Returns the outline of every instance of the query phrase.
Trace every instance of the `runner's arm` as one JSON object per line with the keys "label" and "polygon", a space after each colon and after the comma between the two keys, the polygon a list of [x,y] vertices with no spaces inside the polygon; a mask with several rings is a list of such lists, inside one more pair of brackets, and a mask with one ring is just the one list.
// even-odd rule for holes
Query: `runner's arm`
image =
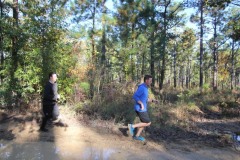
{"label": "runner's arm", "polygon": [[144,108],[144,106],[141,100],[140,99],[140,98],[143,93],[144,92],[142,87],[139,87],[135,93],[134,92],[133,98],[139,105],[140,103],[141,109],[142,111]]}

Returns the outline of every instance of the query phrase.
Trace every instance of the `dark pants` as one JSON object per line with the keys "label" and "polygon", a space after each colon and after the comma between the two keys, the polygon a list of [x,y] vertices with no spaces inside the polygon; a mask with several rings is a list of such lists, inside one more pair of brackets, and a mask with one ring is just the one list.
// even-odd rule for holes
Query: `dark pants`
{"label": "dark pants", "polygon": [[59,110],[57,104],[53,105],[44,105],[43,108],[43,115],[42,120],[41,129],[44,129],[46,126],[48,120],[52,119],[56,120],[59,115]]}
{"label": "dark pants", "polygon": [[141,122],[146,123],[150,123],[151,121],[149,117],[149,116],[148,112],[140,112],[136,111],[137,114],[140,119]]}

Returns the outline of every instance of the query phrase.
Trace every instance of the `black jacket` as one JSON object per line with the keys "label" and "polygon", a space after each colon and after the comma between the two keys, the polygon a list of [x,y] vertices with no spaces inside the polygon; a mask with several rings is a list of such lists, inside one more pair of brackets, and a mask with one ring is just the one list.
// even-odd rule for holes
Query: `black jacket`
{"label": "black jacket", "polygon": [[51,106],[56,104],[57,102],[57,95],[58,97],[57,88],[57,83],[51,84],[53,83],[48,82],[45,86],[43,98],[43,106],[48,106],[52,105]]}

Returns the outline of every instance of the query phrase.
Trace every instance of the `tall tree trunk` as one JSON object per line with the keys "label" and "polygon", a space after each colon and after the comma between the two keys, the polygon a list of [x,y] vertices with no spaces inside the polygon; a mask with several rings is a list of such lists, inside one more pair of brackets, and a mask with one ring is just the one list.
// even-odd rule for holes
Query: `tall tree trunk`
{"label": "tall tree trunk", "polygon": [[43,28],[41,32],[42,36],[41,34],[42,40],[42,44],[41,48],[42,56],[42,78],[41,83],[42,87],[44,87],[47,80],[48,80],[47,73],[50,72],[49,66],[50,62],[49,54],[48,53],[46,48],[48,44],[47,43],[46,37],[45,34],[46,34],[44,29]]}
{"label": "tall tree trunk", "polygon": [[143,52],[142,57],[142,65],[141,69],[142,67],[141,72],[141,77],[144,76],[145,72],[145,52]]}
{"label": "tall tree trunk", "polygon": [[203,2],[204,4],[203,0],[199,0],[201,1],[200,4],[200,16],[201,14],[200,19],[200,58],[199,56],[200,64],[200,70],[199,77],[200,75],[199,84],[200,92],[202,92],[203,82],[203,28],[204,24],[203,17],[203,5],[204,7]]}
{"label": "tall tree trunk", "polygon": [[100,66],[101,68],[99,82],[99,87],[97,87],[101,89],[104,82],[105,82],[106,76],[106,22],[105,18],[106,10],[105,3],[106,1],[104,0],[102,3],[103,10],[102,12],[103,16],[102,21],[102,32],[101,47],[102,45],[101,52],[101,66]]}
{"label": "tall tree trunk", "polygon": [[139,79],[141,77],[139,75],[140,71],[138,70],[140,70],[139,63],[140,58],[139,57],[139,52],[137,52],[136,55],[136,79]]}
{"label": "tall tree trunk", "polygon": [[103,15],[102,22],[102,31],[103,29],[102,38],[102,52],[101,63],[102,65],[105,64],[106,58],[106,22],[105,15],[107,12],[107,10],[105,4],[106,0],[103,0],[102,2],[103,12],[102,10]]}
{"label": "tall tree trunk", "polygon": [[240,81],[240,74],[236,71],[235,70],[236,75],[235,76],[235,88],[239,85]]}
{"label": "tall tree trunk", "polygon": [[217,91],[217,87],[218,83],[217,85],[218,73],[218,59],[217,44],[217,22],[216,13],[215,11],[214,26],[214,35],[213,39],[214,38],[213,53],[213,61],[214,65],[213,66],[213,91]]}
{"label": "tall tree trunk", "polygon": [[177,77],[176,73],[177,75],[176,70],[176,58],[177,60],[176,55],[176,49],[175,51],[176,47],[174,50],[175,50],[174,53],[173,57],[174,59],[173,58],[174,62],[173,66],[174,80],[174,88],[178,87],[177,86]]}
{"label": "tall tree trunk", "polygon": [[173,78],[171,77],[174,77],[173,71],[174,73],[174,67],[173,69],[174,65],[174,62],[172,61],[171,60],[170,67],[169,77],[167,81],[168,81],[168,85],[171,86],[172,86],[172,80]]}
{"label": "tall tree trunk", "polygon": [[151,37],[150,40],[151,44],[150,51],[150,66],[151,74],[153,78],[152,79],[152,86],[155,86],[155,68],[154,70],[155,66],[154,63],[155,61],[154,56],[155,58],[154,53],[154,29],[152,29]]}
{"label": "tall tree trunk", "polygon": [[105,24],[103,24],[103,29],[102,38],[102,42],[101,40],[102,44],[102,50],[101,48],[102,53],[101,60],[101,64],[104,65],[106,60],[106,35],[105,31],[106,33],[105,28]]}
{"label": "tall tree trunk", "polygon": [[158,63],[157,74],[157,82],[159,86],[160,80],[160,78],[161,74],[160,76],[161,65],[161,61],[159,59]]}
{"label": "tall tree trunk", "polygon": [[[96,5],[94,5],[92,15],[92,25],[91,38],[92,54],[92,65],[90,70],[89,73],[90,79],[89,77],[90,85],[90,98],[93,98],[94,96],[94,85],[95,75],[96,73],[95,68],[97,64],[97,62],[95,50],[95,42],[94,38],[95,32],[95,19],[96,9]],[[94,0],[94,4],[98,3],[96,1],[96,0]]]}
{"label": "tall tree trunk", "polygon": [[[94,34],[95,36],[95,17],[96,11],[96,7],[94,4],[92,16],[93,17],[92,20],[92,25],[91,38],[92,52],[92,62],[93,66],[96,65],[97,61],[96,60],[95,45]],[[96,2],[96,0],[95,0],[95,4]]]}
{"label": "tall tree trunk", "polygon": [[163,87],[163,83],[165,76],[166,58],[165,60],[165,58],[166,52],[165,54],[166,50],[166,44],[167,38],[166,40],[167,28],[167,8],[170,3],[170,1],[167,1],[165,0],[165,6],[163,16],[164,21],[163,24],[164,25],[163,32],[163,39],[161,40],[163,40],[162,44],[163,42],[162,49],[162,62],[160,74],[161,75],[160,78],[159,86],[159,90],[162,91]]}
{"label": "tall tree trunk", "polygon": [[[11,82],[11,86],[14,90],[14,87],[16,87],[16,81],[14,77],[14,73],[16,72],[18,65],[18,42],[17,35],[13,35],[12,38],[12,64],[11,68],[12,66],[10,73]],[[18,28],[18,0],[13,0],[13,20],[14,18],[13,24],[13,28]]]}
{"label": "tall tree trunk", "polygon": [[235,70],[235,52],[234,51],[235,47],[234,49],[235,43],[234,39],[232,43],[231,54],[231,65],[232,63],[231,70],[231,89],[232,91],[235,87],[235,83],[236,85],[235,80],[235,73],[236,75]]}
{"label": "tall tree trunk", "polygon": [[[133,82],[135,79],[134,67],[135,65],[133,58],[134,58],[134,54],[132,53],[131,53],[130,57],[131,55],[131,72]],[[131,48],[132,46],[132,51],[134,50],[134,44],[135,38],[133,36],[132,41],[131,45],[132,43]],[[132,24],[132,34],[134,34],[134,30],[135,26],[133,22]]]}
{"label": "tall tree trunk", "polygon": [[191,63],[190,59],[192,58],[188,58],[187,62],[186,73],[186,88],[190,88],[190,75],[191,65],[190,61]]}
{"label": "tall tree trunk", "polygon": [[181,73],[180,71],[181,75],[180,77],[181,79],[181,87],[184,88],[184,74],[185,76],[184,70],[184,66],[181,66]]}
{"label": "tall tree trunk", "polygon": [[[3,11],[3,4],[2,0],[0,0],[0,11],[1,9],[0,13],[1,11],[0,15],[1,13],[0,28],[0,55],[1,53],[0,58],[1,58],[0,71],[3,70],[4,59],[3,46],[3,34],[2,25]],[[0,84],[4,83],[3,82],[3,78],[4,78],[2,73],[1,75],[0,73]]]}
{"label": "tall tree trunk", "polygon": [[18,24],[18,0],[13,0],[13,6],[12,4],[13,14],[13,20],[12,27],[15,31],[12,36],[11,39],[12,43],[11,60],[10,77],[10,83],[9,88],[11,92],[15,95],[10,97],[14,99],[11,99],[10,105],[15,104],[13,105],[17,106],[19,105],[18,101],[20,96],[20,93],[17,92],[17,84],[18,86],[17,80],[14,75],[15,75],[16,72],[18,67],[18,38],[17,34]]}
{"label": "tall tree trunk", "polygon": [[[211,70],[207,71],[209,70],[205,70],[204,73],[204,82],[207,83],[211,83],[208,81],[211,81],[211,78],[213,77],[210,77],[214,74],[211,73]],[[210,85],[209,87],[211,87]],[[210,73],[209,74],[209,72],[210,72]],[[210,80],[209,80],[209,79],[210,79]]]}
{"label": "tall tree trunk", "polygon": [[178,76],[177,80],[177,84],[180,88],[181,84],[181,67],[179,65],[178,70],[178,74],[177,72]]}

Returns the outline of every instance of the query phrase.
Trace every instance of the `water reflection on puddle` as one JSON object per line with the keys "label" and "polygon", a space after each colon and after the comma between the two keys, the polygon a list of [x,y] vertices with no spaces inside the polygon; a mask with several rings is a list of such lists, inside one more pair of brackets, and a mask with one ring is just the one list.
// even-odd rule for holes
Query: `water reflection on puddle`
{"label": "water reflection on puddle", "polygon": [[15,143],[11,141],[0,141],[0,159],[9,160],[24,159],[28,160],[32,159],[37,160],[46,160],[73,159],[96,159],[106,160],[112,158],[117,151],[113,149],[109,148],[100,148],[89,145],[83,144],[78,145],[80,146],[75,146],[75,148],[69,147],[71,148],[66,148],[69,146],[60,146],[62,145],[57,146],[53,143],[49,142],[33,142],[18,144],[20,143]]}

